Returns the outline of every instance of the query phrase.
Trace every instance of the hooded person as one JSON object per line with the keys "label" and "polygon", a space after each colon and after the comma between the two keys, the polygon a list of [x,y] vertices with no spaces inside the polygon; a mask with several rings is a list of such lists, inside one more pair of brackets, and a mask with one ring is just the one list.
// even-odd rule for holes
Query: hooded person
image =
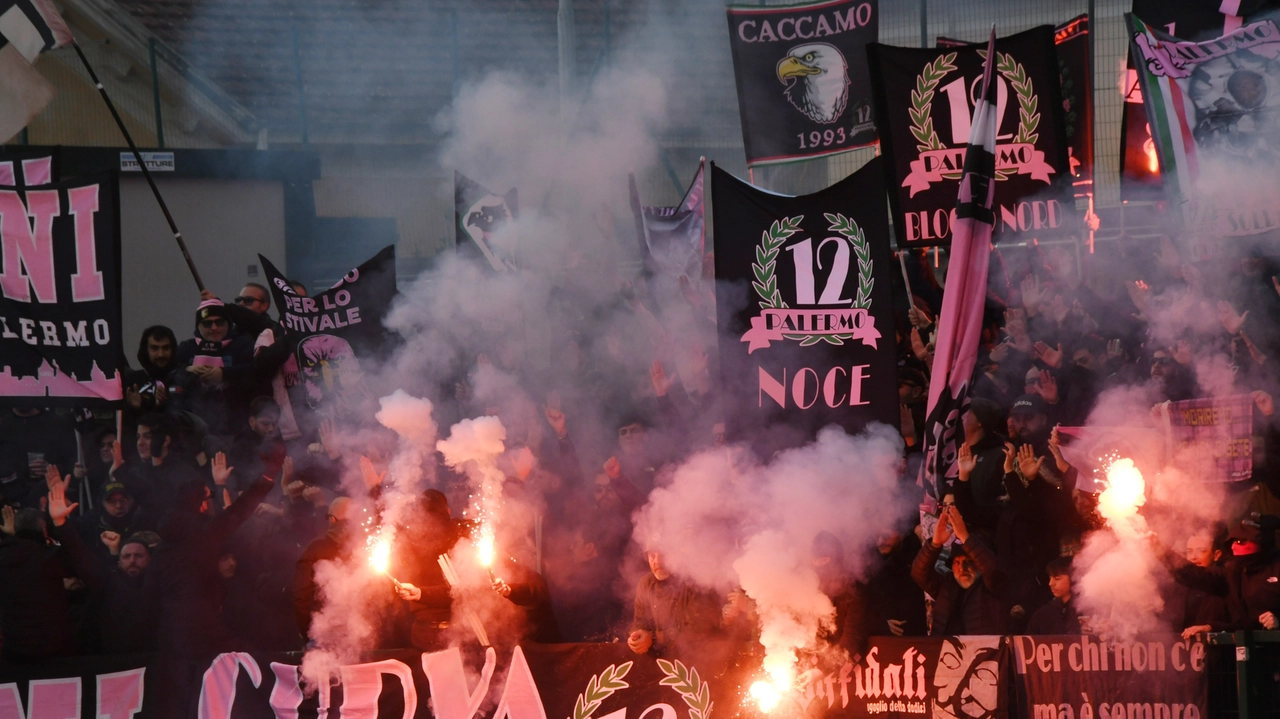
{"label": "hooded person", "polygon": [[912,562],[921,549],[921,542],[915,532],[908,529],[916,522],[914,518],[902,522],[896,530],[882,533],[877,539],[877,556],[872,565],[871,577],[865,584],[866,609],[863,618],[866,625],[862,632],[867,636],[924,636],[927,632],[926,609],[924,594],[915,583],[911,575]]}
{"label": "hooded person", "polygon": [[426,491],[412,509],[410,522],[400,529],[401,541],[397,541],[392,559],[394,576],[401,580],[395,591],[407,604],[412,616],[411,639],[413,646],[424,651],[437,651],[447,644],[445,633],[452,615],[451,589],[438,562],[438,557],[449,552],[462,535],[460,525],[452,519],[446,496],[438,490]]}
{"label": "hooded person", "polygon": [[155,587],[159,607],[157,677],[155,697],[157,716],[183,716],[194,710],[195,692],[199,692],[199,678],[213,655],[235,649],[222,615],[225,587],[218,567],[222,551],[235,532],[253,513],[274,485],[271,479],[262,476],[220,514],[211,517],[212,492],[204,480],[190,480],[179,488],[173,510],[159,530],[165,541],[154,557],[147,575]]}
{"label": "hooded person", "polygon": [[811,563],[819,579],[819,589],[831,600],[836,612],[833,628],[825,631],[823,639],[831,645],[843,648],[851,658],[862,654],[866,648],[867,635],[864,631],[865,598],[852,581],[845,559],[843,544],[835,535],[824,530],[816,533],[811,546]]}
{"label": "hooded person", "polygon": [[1178,583],[1192,589],[1200,589],[1211,595],[1225,598],[1228,617],[1226,621],[1210,621],[1209,625],[1213,631],[1255,630],[1259,629],[1274,630],[1280,627],[1280,552],[1276,546],[1276,532],[1280,527],[1280,517],[1255,514],[1242,521],[1233,533],[1233,541],[1230,546],[1232,556],[1224,565],[1201,567],[1165,550],[1161,558]]}
{"label": "hooded person", "polygon": [[173,387],[169,388],[173,411],[188,410],[206,420],[213,434],[224,435],[232,434],[247,423],[249,401],[256,395],[257,377],[253,367],[254,337],[236,332],[231,321],[232,313],[219,299],[202,300],[196,311],[195,336],[182,342],[177,349],[175,366],[185,372],[173,375]]}
{"label": "hooded person", "polygon": [[140,368],[153,381],[165,382],[178,367],[176,357],[178,341],[173,331],[165,325],[152,325],[143,330],[136,356]]}
{"label": "hooded person", "polygon": [[956,503],[971,528],[991,534],[995,532],[1000,507],[998,501],[1005,490],[1003,483],[1005,439],[1002,433],[1007,423],[998,405],[989,400],[975,397],[970,400],[969,411],[962,418],[966,442],[961,446],[957,462],[958,481],[954,486]]}

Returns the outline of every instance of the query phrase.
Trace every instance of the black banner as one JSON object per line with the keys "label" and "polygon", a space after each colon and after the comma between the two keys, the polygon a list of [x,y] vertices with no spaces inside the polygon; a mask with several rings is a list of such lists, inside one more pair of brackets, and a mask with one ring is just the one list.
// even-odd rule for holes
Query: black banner
{"label": "black banner", "polygon": [[730,436],[741,437],[751,431],[770,430],[785,425],[798,435],[788,440],[802,441],[832,422],[854,432],[875,419],[892,425],[899,420],[895,362],[895,340],[888,273],[892,271],[881,162],[875,158],[858,172],[819,193],[798,197],[784,196],[756,189],[714,166],[712,180],[716,289],[723,393]]}
{"label": "black banner", "polygon": [[360,378],[360,359],[380,353],[387,337],[382,321],[396,294],[395,247],[388,246],[349,273],[332,288],[309,297],[299,297],[282,274],[264,256],[259,256],[272,291],[275,306],[280,307],[280,321],[292,354],[284,369],[288,386],[302,385],[308,405],[317,409],[343,392],[352,390]]}
{"label": "black banner", "polygon": [[736,6],[727,9],[731,43],[747,161],[749,165],[789,162],[839,153],[874,143],[877,139],[871,106],[871,87],[866,64],[865,46],[878,40],[879,0],[827,0],[820,2],[782,7]]}
{"label": "black banner", "polygon": [[[168,697],[164,719],[194,718],[253,719],[343,717],[442,719],[623,719],[708,719],[752,714],[755,710],[745,689],[758,677],[759,667],[747,663],[635,655],[623,643],[530,645],[493,650],[470,646],[423,654],[414,650],[381,651],[333,668],[333,678],[308,692],[300,673],[301,653],[234,652],[202,660],[142,655],[61,660],[0,672],[0,717],[96,717],[157,719],[162,712],[153,695],[162,692]],[[1008,716],[1009,638],[996,635],[929,638],[873,638],[864,657],[807,679],[804,685],[784,694],[774,714],[847,719],[933,717],[941,719],[999,719]],[[161,687],[160,683],[176,675],[188,678],[184,684]],[[1171,686],[1174,696],[1189,689]],[[1079,700],[1079,693],[1059,700]]]}
{"label": "black banner", "polygon": [[1087,15],[1081,15],[1055,28],[1055,43],[1058,56],[1064,130],[1068,144],[1069,164],[1075,196],[1080,197],[1093,193],[1094,152],[1093,147],[1093,108],[1092,75],[1089,60],[1089,19]]}
{"label": "black banner", "polygon": [[0,331],[0,403],[9,406],[109,407],[123,399],[117,362],[123,357],[121,341],[120,243],[118,186],[114,175],[101,176],[35,188],[0,187]]}
{"label": "black banner", "polygon": [[[869,49],[876,113],[898,241],[902,247],[948,245],[973,105],[981,78],[986,43],[941,49],[912,49],[873,44]],[[1073,231],[1068,150],[1059,83],[1059,67],[1052,26],[1043,26],[997,40],[997,118],[995,235],[1019,233],[1040,237]]]}
{"label": "black banner", "polygon": [[55,165],[55,159],[48,148],[37,149],[19,145],[0,146],[0,186],[33,186],[49,184],[59,179]]}
{"label": "black banner", "polygon": [[1150,717],[1154,719],[1200,719],[1207,716],[1208,685],[1205,644],[1171,635],[1141,638],[1130,642],[1104,641],[1095,636],[1016,636],[1010,638],[1013,646],[1014,682],[1020,716],[1037,719]]}
{"label": "black banner", "polygon": [[517,190],[513,188],[503,195],[497,195],[474,181],[455,171],[455,249],[459,255],[483,261],[496,271],[505,272],[515,267],[514,256],[509,242],[506,246],[494,243],[494,237],[499,231],[518,215],[518,199]]}

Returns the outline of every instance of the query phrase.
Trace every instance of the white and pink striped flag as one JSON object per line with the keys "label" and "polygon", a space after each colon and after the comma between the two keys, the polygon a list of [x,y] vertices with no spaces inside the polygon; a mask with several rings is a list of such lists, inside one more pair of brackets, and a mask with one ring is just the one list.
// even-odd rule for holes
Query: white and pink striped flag
{"label": "white and pink striped flag", "polygon": [[6,142],[24,128],[48,103],[54,96],[53,86],[32,66],[41,52],[69,44],[73,39],[70,31],[50,0],[0,0],[0,142]]}
{"label": "white and pink striped flag", "polygon": [[946,284],[930,384],[923,450],[925,458],[921,471],[921,482],[927,494],[936,500],[944,496],[957,475],[955,465],[960,445],[964,442],[962,418],[969,406],[969,391],[976,363],[984,310],[994,217],[996,118],[996,85],[993,81],[993,68],[995,64],[995,30],[993,26],[987,50],[980,96],[975,108],[959,188]]}

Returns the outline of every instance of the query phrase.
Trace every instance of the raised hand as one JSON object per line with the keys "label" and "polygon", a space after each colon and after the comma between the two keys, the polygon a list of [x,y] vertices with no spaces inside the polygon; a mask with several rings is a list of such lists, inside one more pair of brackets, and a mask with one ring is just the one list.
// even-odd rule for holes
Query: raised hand
{"label": "raised hand", "polygon": [[1070,465],[1065,459],[1061,451],[1059,429],[1058,425],[1055,425],[1051,431],[1050,439],[1048,443],[1048,447],[1055,460],[1055,464],[1059,472],[1064,474],[1070,469]]}
{"label": "raised hand", "polygon": [[662,397],[666,395],[672,384],[672,380],[666,376],[665,370],[660,360],[654,360],[650,367],[650,373],[651,381],[657,397]]}
{"label": "raised hand", "polygon": [[939,516],[938,521],[934,528],[932,542],[935,547],[940,547],[945,545],[952,535],[950,524],[950,513],[945,507]]}
{"label": "raised hand", "polygon": [[1224,300],[1217,301],[1217,315],[1219,320],[1227,333],[1233,336],[1238,334],[1241,330],[1250,311],[1246,311],[1242,314],[1238,313],[1232,304]]}
{"label": "raised hand", "polygon": [[1256,390],[1251,393],[1252,399],[1262,414],[1269,417],[1273,415],[1275,411],[1274,399],[1270,394],[1262,390]]}
{"label": "raised hand", "polygon": [[1039,306],[1043,300],[1043,292],[1038,278],[1033,275],[1028,275],[1022,281],[1020,286],[1023,306],[1029,315],[1033,315],[1037,313]]}
{"label": "raised hand", "polygon": [[947,513],[950,518],[950,524],[952,532],[958,541],[962,544],[966,543],[969,537],[969,533],[958,507],[953,505],[948,508]]}
{"label": "raised hand", "polygon": [[558,438],[563,439],[567,436],[567,422],[564,413],[559,409],[548,406],[544,410],[544,415],[549,424],[555,432]]}
{"label": "raised hand", "polygon": [[281,476],[281,486],[285,486],[292,481],[295,473],[294,463],[292,457],[286,455],[282,463]]}
{"label": "raised hand", "polygon": [[1017,459],[1017,452],[1015,447],[1012,443],[1006,442],[1004,448],[1005,458],[1003,468],[1006,474],[1010,473],[1014,471]]}
{"label": "raised hand", "polygon": [[1037,477],[1045,458],[1038,458],[1033,447],[1028,444],[1024,444],[1019,450],[1017,458],[1019,470],[1024,478],[1029,481]]}
{"label": "raised hand", "polygon": [[1037,342],[1033,345],[1036,357],[1050,367],[1055,368],[1061,367],[1063,356],[1063,349],[1060,342],[1056,348],[1052,348],[1044,342]]}
{"label": "raised hand", "polygon": [[4,505],[0,510],[0,533],[12,536],[16,533],[16,512],[12,505]]}
{"label": "raised hand", "polygon": [[227,466],[227,459],[225,453],[219,452],[214,456],[211,468],[211,472],[215,485],[221,487],[225,486],[234,468]]}
{"label": "raised hand", "polygon": [[915,357],[921,361],[928,361],[929,357],[929,352],[927,347],[921,336],[919,329],[912,327],[910,335],[911,346]]}
{"label": "raised hand", "polygon": [[1059,391],[1056,381],[1051,373],[1047,370],[1042,370],[1040,374],[1040,380],[1036,388],[1037,393],[1049,404],[1057,404],[1059,397]]}
{"label": "raised hand", "polygon": [[341,456],[341,446],[338,437],[335,424],[331,418],[322,420],[319,430],[322,448],[331,460],[338,460]]}
{"label": "raised hand", "polygon": [[385,478],[387,472],[378,473],[371,460],[365,456],[361,456],[360,463],[361,474],[366,487],[371,490],[380,485]]}
{"label": "raised hand", "polygon": [[107,547],[111,556],[117,556],[119,553],[121,539],[121,535],[116,532],[107,530],[101,533],[100,538],[101,542]]}
{"label": "raised hand", "polygon": [[66,495],[66,489],[71,479],[70,475],[65,479],[61,478],[57,467],[51,464],[46,469],[46,481],[49,488],[48,505],[48,512],[55,527],[61,527],[73,511],[78,507],[78,503],[67,504]]}
{"label": "raised hand", "polygon": [[960,482],[968,482],[972,472],[976,467],[977,460],[968,444],[961,444],[959,450],[957,461],[957,468]]}
{"label": "raised hand", "polygon": [[622,472],[621,464],[616,456],[611,456],[603,465],[603,470],[610,480],[616,480],[621,476]]}
{"label": "raised hand", "polygon": [[1126,282],[1126,289],[1131,300],[1138,310],[1140,316],[1145,316],[1149,306],[1150,292],[1150,288],[1144,281],[1138,280],[1134,281]]}

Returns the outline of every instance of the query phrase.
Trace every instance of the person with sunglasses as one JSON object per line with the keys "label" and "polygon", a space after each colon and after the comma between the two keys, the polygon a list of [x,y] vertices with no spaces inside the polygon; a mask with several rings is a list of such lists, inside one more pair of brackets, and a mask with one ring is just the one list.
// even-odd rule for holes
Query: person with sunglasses
{"label": "person with sunglasses", "polygon": [[270,294],[266,287],[257,283],[248,283],[241,290],[238,296],[234,298],[234,303],[260,314],[266,314],[271,307]]}
{"label": "person with sunglasses", "polygon": [[208,423],[210,434],[231,435],[248,422],[248,402],[260,393],[258,376],[254,371],[254,335],[240,333],[233,322],[234,310],[215,298],[202,300],[196,311],[195,336],[182,342],[177,349],[175,366],[184,370],[175,374],[174,386],[170,388],[172,411],[191,411]]}

